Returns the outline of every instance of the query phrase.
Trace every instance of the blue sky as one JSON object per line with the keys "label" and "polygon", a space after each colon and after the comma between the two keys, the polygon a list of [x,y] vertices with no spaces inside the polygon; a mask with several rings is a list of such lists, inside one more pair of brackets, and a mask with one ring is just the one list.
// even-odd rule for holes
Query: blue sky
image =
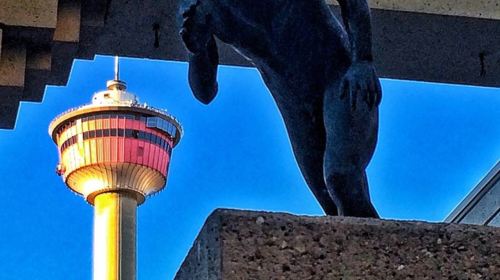
{"label": "blue sky", "polygon": [[[185,130],[184,137],[174,151],[167,187],[163,192],[151,198],[138,209],[138,279],[172,279],[207,216],[218,207],[287,212],[310,215],[322,215],[321,210],[306,186],[295,162],[282,120],[272,99],[256,70],[251,68],[221,67],[219,77],[220,93],[210,106],[201,105],[192,96],[187,85],[187,67],[185,63],[130,59],[121,59],[121,74],[132,92],[136,92],[142,101],[159,108],[165,108],[180,120]],[[368,171],[372,200],[383,218],[411,220],[442,221],[493,166],[500,158],[500,90],[496,89],[390,80],[383,79],[382,83],[384,92],[381,108],[379,144]],[[48,123],[61,111],[89,102],[92,94],[105,87],[105,82],[113,76],[112,57],[98,57],[93,61],[75,61],[68,85],[64,87],[48,87],[42,104],[22,103],[15,131],[0,130],[0,165],[2,208],[0,215],[0,279],[91,279],[92,208],[82,199],[69,191],[54,171],[57,163],[57,151],[47,132]]]}

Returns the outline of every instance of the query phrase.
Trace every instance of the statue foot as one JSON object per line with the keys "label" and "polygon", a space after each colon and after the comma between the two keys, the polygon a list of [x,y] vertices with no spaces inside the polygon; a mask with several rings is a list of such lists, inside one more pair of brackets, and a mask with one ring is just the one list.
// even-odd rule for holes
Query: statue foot
{"label": "statue foot", "polygon": [[378,214],[371,202],[368,193],[366,192],[367,186],[366,178],[363,172],[353,174],[345,174],[335,173],[328,178],[326,183],[331,196],[337,206],[338,210],[339,216],[346,216],[370,218],[379,218]]}
{"label": "statue foot", "polygon": [[380,218],[377,212],[373,206],[370,202],[366,203],[360,203],[365,205],[356,205],[353,207],[339,207],[338,210],[339,216],[361,217],[366,218]]}

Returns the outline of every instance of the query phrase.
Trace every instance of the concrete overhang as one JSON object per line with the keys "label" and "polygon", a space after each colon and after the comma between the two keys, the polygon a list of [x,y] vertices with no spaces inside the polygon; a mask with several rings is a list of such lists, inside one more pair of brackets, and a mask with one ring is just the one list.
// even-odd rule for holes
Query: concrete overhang
{"label": "concrete overhang", "polygon": [[[404,12],[412,12],[438,15],[457,16],[488,19],[495,19],[500,20],[500,6],[497,0],[479,0],[475,1],[461,0],[385,0],[369,0],[370,8],[375,9],[388,10]],[[338,2],[335,0],[325,0],[330,5],[338,6]]]}
{"label": "concrete overhang", "polygon": [[[45,85],[51,84],[62,85],[66,83],[72,60],[76,58],[92,59],[95,54],[182,61],[186,60],[186,52],[179,40],[177,22],[178,0],[155,1],[151,0],[58,0],[55,26],[52,20],[54,5],[47,6],[48,12],[36,11],[46,17],[46,24],[36,24],[27,20],[23,23],[8,24],[14,19],[34,19],[28,13],[32,13],[33,9],[14,9],[19,16],[0,12],[1,47],[0,72],[18,76],[6,79],[0,76],[0,128],[14,128],[19,101],[41,101]],[[423,0],[371,0],[373,19],[374,53],[379,75],[387,78],[496,87],[500,85],[500,7],[498,1],[479,0],[441,0],[437,1]],[[221,64],[251,66],[248,62],[228,46],[220,45]],[[5,0],[0,3],[0,11],[5,11],[8,4],[17,3],[27,3],[31,1]],[[338,15],[336,1],[327,0]],[[24,85],[18,85],[18,81],[24,81]],[[16,60],[9,59],[15,54]]]}

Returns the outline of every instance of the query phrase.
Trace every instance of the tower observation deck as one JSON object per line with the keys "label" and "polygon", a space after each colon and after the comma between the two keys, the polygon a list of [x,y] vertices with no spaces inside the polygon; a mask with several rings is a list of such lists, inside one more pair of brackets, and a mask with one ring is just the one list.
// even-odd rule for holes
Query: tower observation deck
{"label": "tower observation deck", "polygon": [[126,91],[126,83],[119,79],[118,59],[115,59],[115,80],[108,81],[106,90],[94,94],[91,104],[68,110],[54,119],[49,126],[49,133],[58,148],[60,162],[56,171],[71,190],[84,197],[87,202],[94,206],[93,280],[136,279],[136,208],[148,197],[162,190],[165,186],[173,148],[178,144],[182,135],[182,129],[178,121],[166,112],[139,103],[135,95]]}

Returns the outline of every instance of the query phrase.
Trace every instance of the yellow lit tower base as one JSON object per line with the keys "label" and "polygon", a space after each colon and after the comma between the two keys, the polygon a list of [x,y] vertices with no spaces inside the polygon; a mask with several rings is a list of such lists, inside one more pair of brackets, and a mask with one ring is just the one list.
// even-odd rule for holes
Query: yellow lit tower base
{"label": "yellow lit tower base", "polygon": [[162,190],[165,185],[173,147],[177,146],[182,134],[182,129],[178,121],[164,111],[139,104],[137,98],[126,90],[126,84],[118,79],[118,63],[116,59],[115,80],[108,81],[107,90],[94,94],[91,104],[67,111],[53,120],[49,128],[49,133],[58,147],[60,162],[56,170],[69,188],[84,197],[94,208],[93,280],[136,279],[136,207],[144,202],[145,198]]}

